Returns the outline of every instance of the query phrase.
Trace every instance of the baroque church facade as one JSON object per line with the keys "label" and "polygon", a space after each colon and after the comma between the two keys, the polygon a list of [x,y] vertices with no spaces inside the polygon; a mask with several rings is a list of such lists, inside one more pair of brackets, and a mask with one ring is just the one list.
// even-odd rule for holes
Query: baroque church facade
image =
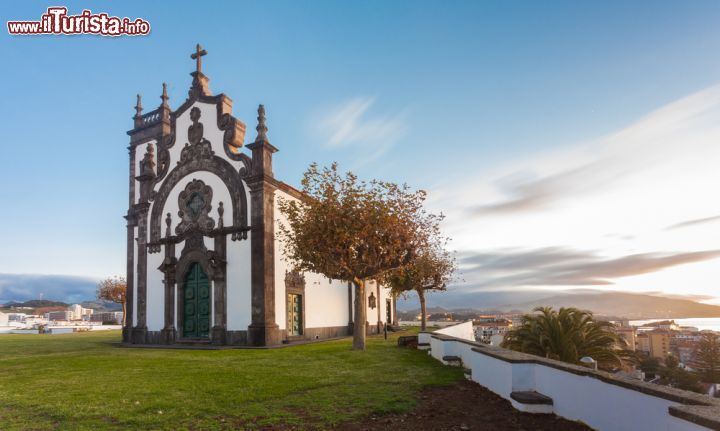
{"label": "baroque church facade", "polygon": [[[174,111],[170,107],[165,83],[159,107],[145,114],[138,94],[133,129],[129,131],[129,208],[127,214],[127,313],[123,336],[124,342],[134,344],[163,344],[202,343],[222,345],[269,346],[295,341],[329,338],[351,334],[354,324],[354,293],[352,284],[313,273],[295,271],[282,257],[282,245],[275,235],[284,219],[278,208],[278,199],[303,199],[302,193],[275,177],[271,160],[278,150],[268,139],[264,106],[259,106],[255,139],[243,150],[246,128],[244,123],[232,115],[232,101],[225,94],[211,95],[208,77],[202,73],[202,57],[207,53],[198,45],[192,57],[197,65],[187,99]],[[366,288],[367,322],[363,322],[369,333],[378,333],[385,324],[396,323],[395,302],[386,289],[375,283]]]}

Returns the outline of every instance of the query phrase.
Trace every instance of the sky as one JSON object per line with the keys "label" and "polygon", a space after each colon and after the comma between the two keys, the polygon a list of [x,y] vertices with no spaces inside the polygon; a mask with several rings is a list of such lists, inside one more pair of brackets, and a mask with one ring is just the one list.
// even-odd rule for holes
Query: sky
{"label": "sky", "polygon": [[[124,272],[128,143],[137,92],[148,110],[160,103],[161,84],[166,81],[173,109],[185,101],[195,63],[189,57],[198,42],[209,51],[202,64],[213,91],[231,96],[235,115],[254,130],[257,104],[265,104],[270,140],[280,151],[274,158],[276,176],[295,186],[311,161],[326,165],[334,161],[363,178],[382,178],[429,191],[428,207],[447,215],[443,227],[457,253],[462,278],[450,290],[481,293],[540,289],[557,290],[584,288],[690,295],[720,304],[720,200],[717,193],[720,176],[720,3],[713,1],[674,2],[392,1],[335,2],[327,1],[189,2],[87,2],[64,2],[72,15],[85,9],[150,21],[151,34],[137,37],[63,36],[13,36],[0,31],[2,155],[0,159],[0,222],[3,244],[0,248],[0,300],[23,296],[91,296],[96,279]],[[36,20],[52,3],[0,2],[2,20]]]}

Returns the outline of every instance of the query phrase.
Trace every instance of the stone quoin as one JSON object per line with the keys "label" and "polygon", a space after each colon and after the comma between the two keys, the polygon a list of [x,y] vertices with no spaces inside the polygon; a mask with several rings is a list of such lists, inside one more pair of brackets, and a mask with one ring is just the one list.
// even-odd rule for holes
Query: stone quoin
{"label": "stone quoin", "polygon": [[[243,151],[246,125],[232,115],[232,100],[224,94],[212,95],[208,78],[203,72],[203,60],[207,53],[198,43],[192,57],[196,64],[187,98],[174,112],[170,107],[166,84],[162,85],[161,104],[154,110],[143,114],[142,97],[137,95],[133,129],[129,131],[129,208],[127,214],[127,316],[122,339],[127,344],[199,344],[269,346],[295,341],[329,338],[351,334],[354,323],[352,284],[346,281],[329,279],[318,274],[295,272],[282,255],[282,246],[274,234],[284,219],[277,206],[278,199],[304,199],[302,193],[276,178],[272,166],[273,155],[279,150],[269,140],[265,106],[259,105],[255,140],[246,146],[250,154]],[[375,289],[367,289],[366,305],[369,322],[364,322],[370,333],[380,333],[384,324],[396,324],[396,305],[388,290],[375,283]]]}

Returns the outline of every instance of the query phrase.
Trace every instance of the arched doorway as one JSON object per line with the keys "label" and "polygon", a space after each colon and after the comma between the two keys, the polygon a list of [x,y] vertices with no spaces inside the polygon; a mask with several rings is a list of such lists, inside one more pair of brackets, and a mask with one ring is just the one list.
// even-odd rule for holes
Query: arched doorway
{"label": "arched doorway", "polygon": [[184,280],[183,313],[183,337],[188,338],[209,338],[210,320],[210,289],[209,278],[198,262],[191,264]]}

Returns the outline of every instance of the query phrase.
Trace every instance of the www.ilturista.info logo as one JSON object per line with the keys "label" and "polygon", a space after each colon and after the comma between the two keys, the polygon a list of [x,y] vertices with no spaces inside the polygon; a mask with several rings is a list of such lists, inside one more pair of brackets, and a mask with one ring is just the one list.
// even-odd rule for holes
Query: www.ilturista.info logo
{"label": "www.ilturista.info logo", "polygon": [[133,36],[147,35],[150,31],[150,23],[140,18],[133,20],[108,15],[107,13],[93,13],[89,10],[83,10],[81,14],[67,16],[67,7],[49,7],[46,14],[42,15],[39,21],[7,21],[8,32],[12,35],[41,35],[45,34],[60,35],[91,34],[105,36],[120,36],[124,35]]}

